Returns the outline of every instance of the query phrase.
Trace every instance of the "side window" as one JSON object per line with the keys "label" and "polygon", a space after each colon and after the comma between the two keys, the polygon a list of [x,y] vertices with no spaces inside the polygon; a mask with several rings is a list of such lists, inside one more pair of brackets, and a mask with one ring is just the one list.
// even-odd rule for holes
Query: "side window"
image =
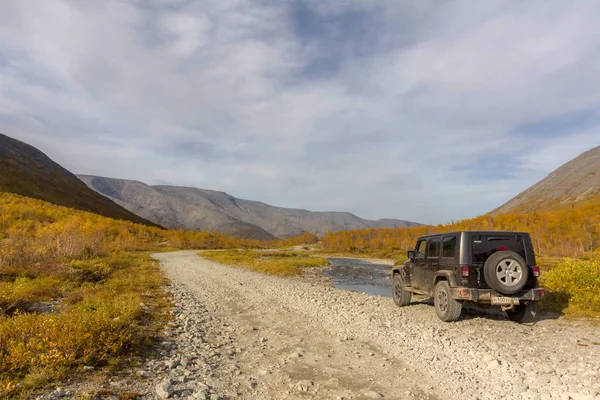
{"label": "side window", "polygon": [[442,257],[447,258],[454,258],[456,254],[457,241],[457,237],[455,236],[446,236],[442,238]]}
{"label": "side window", "polygon": [[435,258],[439,257],[439,253],[440,243],[439,238],[434,238],[429,240],[427,247],[427,257],[430,258]]}
{"label": "side window", "polygon": [[419,258],[423,259],[425,258],[426,244],[426,240],[425,242],[424,240],[417,243],[415,258]]}

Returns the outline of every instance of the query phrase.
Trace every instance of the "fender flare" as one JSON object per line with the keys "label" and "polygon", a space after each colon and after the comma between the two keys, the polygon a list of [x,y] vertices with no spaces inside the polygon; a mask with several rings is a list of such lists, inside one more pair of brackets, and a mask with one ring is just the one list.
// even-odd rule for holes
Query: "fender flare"
{"label": "fender flare", "polygon": [[459,286],[456,281],[456,278],[454,273],[455,272],[446,270],[447,271],[440,271],[436,272],[433,279],[433,283],[432,287],[436,287],[435,286],[439,281],[444,280],[448,282],[448,284],[451,288]]}
{"label": "fender flare", "polygon": [[392,267],[391,274],[391,278],[393,279],[394,274],[400,274],[400,275],[404,281],[404,282],[408,287],[411,284],[409,270],[409,265],[403,263],[403,264],[396,265]]}

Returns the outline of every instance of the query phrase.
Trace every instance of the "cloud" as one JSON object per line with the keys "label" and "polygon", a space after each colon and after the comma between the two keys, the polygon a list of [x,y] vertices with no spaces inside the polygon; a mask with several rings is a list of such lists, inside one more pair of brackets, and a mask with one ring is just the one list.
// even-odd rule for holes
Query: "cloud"
{"label": "cloud", "polygon": [[594,111],[600,106],[600,54],[595,50],[600,31],[594,17],[600,9],[594,1],[569,4],[541,1],[474,4],[466,1],[380,2],[349,0],[270,2],[246,0],[82,2],[51,0],[40,3],[9,1],[0,4],[0,131],[34,144],[74,172],[94,174],[213,189],[281,206],[350,211],[370,218],[395,217],[430,223],[445,222],[488,212],[584,150],[600,144],[599,121]]}

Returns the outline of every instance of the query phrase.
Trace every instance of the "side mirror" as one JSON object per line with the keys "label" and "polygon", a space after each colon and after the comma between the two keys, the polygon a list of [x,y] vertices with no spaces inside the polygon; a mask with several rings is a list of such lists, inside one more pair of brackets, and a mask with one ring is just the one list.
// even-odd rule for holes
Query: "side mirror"
{"label": "side mirror", "polygon": [[414,251],[408,251],[407,254],[408,258],[413,259],[414,257]]}

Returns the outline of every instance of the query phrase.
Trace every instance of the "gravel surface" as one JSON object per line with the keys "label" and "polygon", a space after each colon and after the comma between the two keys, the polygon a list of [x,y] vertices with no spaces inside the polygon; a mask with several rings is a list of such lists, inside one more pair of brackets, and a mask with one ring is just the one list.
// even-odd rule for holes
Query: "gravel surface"
{"label": "gravel surface", "polygon": [[[600,330],[583,323],[578,324],[557,319],[543,319],[533,325],[518,325],[497,316],[468,312],[457,323],[445,323],[438,320],[431,304],[416,302],[405,308],[396,308],[391,299],[335,289],[324,279],[313,274],[299,278],[285,279],[260,274],[207,261],[191,251],[154,254],[173,283],[169,288],[175,300],[174,319],[165,330],[160,359],[141,360],[139,369],[104,383],[104,387],[114,387],[142,393],[146,399],[174,398],[207,399],[377,399],[600,399]],[[58,390],[41,398],[49,399],[82,392],[82,386]]]}
{"label": "gravel surface", "polygon": [[[358,370],[345,396],[362,397],[371,388],[388,398],[404,398],[407,391],[445,398],[491,399],[512,398],[537,399],[600,399],[600,332],[598,328],[551,319],[542,320],[532,325],[521,325],[486,315],[468,314],[457,323],[444,323],[436,318],[432,305],[415,304],[405,308],[397,308],[390,299],[334,289],[325,285],[267,276],[206,261],[191,251],[156,255],[171,280],[185,284],[213,312],[237,326],[249,319],[260,326],[267,350],[256,360],[257,368],[267,368],[274,372],[282,366],[274,362],[285,356],[296,343],[311,351],[311,358],[325,357],[334,351],[339,358],[337,364]],[[313,377],[324,388],[316,397],[331,398],[332,390],[325,390],[326,367],[317,367],[325,376]],[[381,360],[362,370],[357,360],[375,357]],[[330,371],[331,379],[338,380],[336,385],[342,392],[346,385],[336,371]],[[279,398],[279,393],[270,388],[268,380],[263,380],[264,394],[275,393],[274,398]],[[354,385],[357,381],[373,379],[370,385]],[[320,359],[311,368],[319,365]]]}

